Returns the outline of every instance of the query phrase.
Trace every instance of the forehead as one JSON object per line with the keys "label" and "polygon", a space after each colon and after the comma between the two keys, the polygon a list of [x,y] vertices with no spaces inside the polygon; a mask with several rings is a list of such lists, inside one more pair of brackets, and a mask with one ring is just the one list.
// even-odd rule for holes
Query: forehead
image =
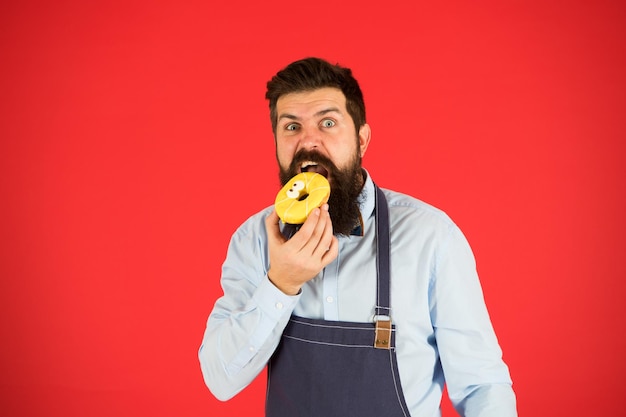
{"label": "forehead", "polygon": [[304,116],[326,108],[336,108],[342,112],[346,112],[346,98],[339,88],[327,87],[309,91],[289,93],[278,98],[276,105],[277,112],[279,116],[285,113]]}

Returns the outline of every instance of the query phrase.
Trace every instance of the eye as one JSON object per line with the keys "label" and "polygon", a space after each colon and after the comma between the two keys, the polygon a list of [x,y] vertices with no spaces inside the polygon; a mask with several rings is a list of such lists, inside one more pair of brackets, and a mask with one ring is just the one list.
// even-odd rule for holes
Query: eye
{"label": "eye", "polygon": [[291,123],[285,126],[285,130],[289,131],[293,131],[297,130],[298,127],[297,124],[293,123]]}
{"label": "eye", "polygon": [[305,185],[304,181],[302,181],[298,180],[293,183],[291,187],[286,193],[286,195],[290,198],[295,199],[299,199],[301,194],[300,191],[304,189]]}
{"label": "eye", "polygon": [[300,181],[295,181],[292,186],[292,189],[298,191],[303,190],[305,186],[304,181],[302,181],[298,180]]}
{"label": "eye", "polygon": [[324,119],[322,122],[322,126],[327,128],[332,127],[335,125],[335,121],[331,119]]}

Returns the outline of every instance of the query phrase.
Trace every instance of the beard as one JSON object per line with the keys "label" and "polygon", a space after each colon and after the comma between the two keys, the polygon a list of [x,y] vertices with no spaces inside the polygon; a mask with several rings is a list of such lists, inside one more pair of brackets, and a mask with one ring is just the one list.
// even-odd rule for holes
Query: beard
{"label": "beard", "polygon": [[351,162],[343,169],[339,169],[334,163],[324,156],[314,151],[301,150],[295,154],[290,166],[286,169],[279,165],[279,179],[283,186],[294,176],[301,173],[301,164],[305,161],[311,161],[323,166],[328,174],[328,179],[331,185],[331,193],[328,201],[329,207],[329,212],[333,227],[333,233],[337,235],[349,235],[356,226],[360,224],[360,202],[359,198],[364,182],[364,175],[361,165],[361,156],[356,152]]}

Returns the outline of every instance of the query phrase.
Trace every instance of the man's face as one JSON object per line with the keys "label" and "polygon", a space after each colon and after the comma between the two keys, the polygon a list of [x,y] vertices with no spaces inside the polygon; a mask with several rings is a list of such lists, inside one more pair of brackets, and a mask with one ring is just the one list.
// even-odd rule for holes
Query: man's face
{"label": "man's face", "polygon": [[329,201],[329,210],[335,233],[348,235],[358,222],[359,214],[358,198],[363,184],[361,158],[365,152],[369,143],[370,136],[369,125],[364,125],[357,133],[352,119],[346,110],[345,97],[338,88],[324,88],[313,91],[289,94],[278,98],[277,105],[276,153],[280,171],[280,178],[283,185],[292,177],[301,172],[307,171],[320,173],[328,179],[331,186],[331,193]]}
{"label": "man's face", "polygon": [[277,100],[276,154],[280,169],[292,176],[303,171],[315,171],[327,177],[332,190],[334,178],[333,169],[347,169],[352,167],[356,160],[360,161],[366,150],[369,143],[370,133],[368,125],[362,126],[357,134],[353,121],[346,109],[346,100],[341,90],[334,88],[323,88],[312,91],[293,93],[282,96]]}

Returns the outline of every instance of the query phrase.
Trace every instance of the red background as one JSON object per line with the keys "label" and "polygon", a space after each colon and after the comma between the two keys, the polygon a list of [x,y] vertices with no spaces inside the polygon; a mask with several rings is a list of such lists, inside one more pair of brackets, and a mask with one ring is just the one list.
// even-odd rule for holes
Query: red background
{"label": "red background", "polygon": [[[312,54],[352,67],[364,91],[373,138],[364,162],[379,185],[409,193],[447,211],[465,232],[475,252],[488,306],[515,383],[520,415],[623,416],[624,372],[625,219],[624,177],[626,7],[619,1],[584,1],[384,2],[365,7],[362,1],[316,2],[89,2],[3,2],[0,8],[0,120],[1,316],[2,345],[0,414],[4,416],[157,416],[262,415],[265,382],[262,376],[231,402],[219,403],[203,385],[196,356],[206,320],[220,289],[220,269],[231,232],[250,214],[272,203],[278,185],[264,84],[281,66]],[[449,404],[444,402],[444,414],[451,417]]]}

